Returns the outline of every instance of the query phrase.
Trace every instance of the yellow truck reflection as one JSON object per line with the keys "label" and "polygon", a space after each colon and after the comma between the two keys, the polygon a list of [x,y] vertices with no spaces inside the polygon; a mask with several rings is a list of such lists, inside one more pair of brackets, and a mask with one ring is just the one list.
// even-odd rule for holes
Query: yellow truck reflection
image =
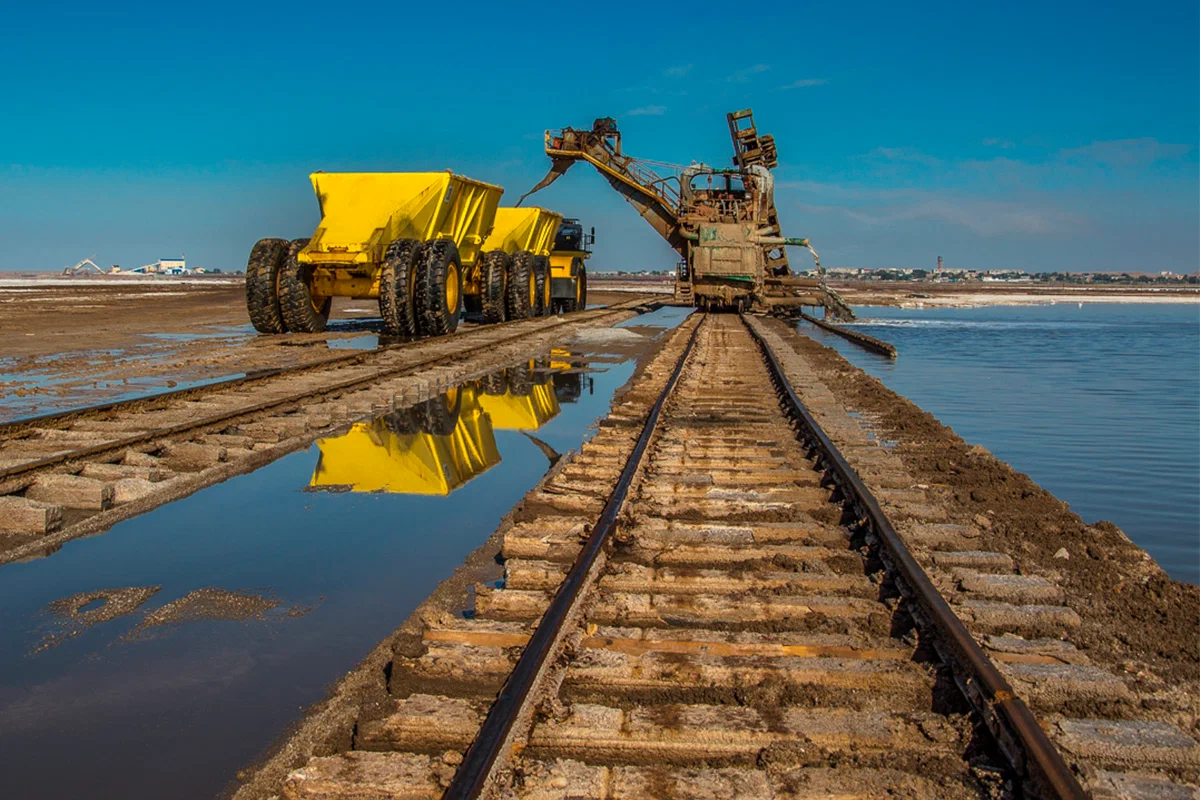
{"label": "yellow truck reflection", "polygon": [[548,375],[535,382],[531,368],[510,369],[462,387],[414,407],[394,412],[367,423],[357,423],[344,435],[318,440],[319,455],[309,488],[445,496],[501,461],[494,434],[495,430],[535,431],[561,411],[552,378]]}

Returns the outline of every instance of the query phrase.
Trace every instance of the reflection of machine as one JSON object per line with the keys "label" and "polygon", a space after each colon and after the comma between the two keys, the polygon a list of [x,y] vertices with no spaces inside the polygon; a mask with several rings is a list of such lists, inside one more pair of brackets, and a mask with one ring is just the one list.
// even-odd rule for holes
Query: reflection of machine
{"label": "reflection of machine", "polygon": [[311,488],[346,488],[355,492],[383,492],[445,496],[501,461],[493,430],[534,431],[558,414],[560,409],[551,375],[543,375],[535,382],[531,364],[511,368],[453,390],[410,409],[399,410],[368,423],[358,423],[341,436],[318,440],[320,455],[310,483]]}
{"label": "reflection of machine", "polygon": [[311,487],[347,487],[356,492],[384,492],[432,495],[446,495],[499,462],[500,458],[490,419],[479,404],[473,391],[463,388],[426,402],[415,408],[396,411],[369,423],[358,423],[342,436],[318,440],[320,455],[310,483]]}

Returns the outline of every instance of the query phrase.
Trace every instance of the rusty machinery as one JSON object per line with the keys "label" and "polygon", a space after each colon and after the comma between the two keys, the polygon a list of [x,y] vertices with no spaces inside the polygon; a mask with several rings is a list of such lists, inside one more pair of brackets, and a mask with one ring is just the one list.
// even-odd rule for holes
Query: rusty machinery
{"label": "rusty machinery", "polygon": [[[545,152],[553,159],[549,174],[524,197],[550,185],[577,161],[588,161],[682,257],[676,276],[676,300],[702,306],[753,308],[762,310],[823,306],[827,315],[843,319],[854,318],[850,308],[826,284],[817,260],[818,278],[799,278],[790,270],[786,246],[806,247],[816,256],[807,239],[783,237],[774,200],[772,170],[779,162],[773,136],[758,134],[750,109],[729,113],[727,117],[734,153],[732,168],[715,168],[699,164],[688,167],[634,158],[623,153],[620,132],[613,118],[596,119],[591,129],[564,128],[545,132]],[[672,174],[660,175],[654,167],[668,167]]]}

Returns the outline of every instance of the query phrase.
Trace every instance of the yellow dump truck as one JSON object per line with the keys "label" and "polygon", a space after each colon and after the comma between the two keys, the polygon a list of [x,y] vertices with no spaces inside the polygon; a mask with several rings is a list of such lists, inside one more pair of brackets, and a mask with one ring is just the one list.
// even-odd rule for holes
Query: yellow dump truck
{"label": "yellow dump truck", "polygon": [[586,308],[587,298],[587,279],[585,262],[591,255],[591,246],[596,238],[594,226],[588,234],[577,219],[568,218],[563,220],[559,227],[549,259],[550,269],[550,307],[552,312],[582,310]]}
{"label": "yellow dump truck", "polygon": [[409,409],[399,410],[368,423],[358,423],[341,436],[317,440],[320,453],[309,488],[430,495],[447,495],[501,461],[494,430],[534,431],[560,412],[553,380],[547,375],[537,383],[527,384],[524,379],[532,374],[527,366],[504,371],[495,379],[472,383]]}
{"label": "yellow dump truck", "polygon": [[545,209],[531,208],[499,208],[495,213],[493,227],[484,244],[485,251],[464,285],[468,311],[481,312],[485,322],[499,322],[509,319],[520,319],[547,314],[551,312],[550,291],[552,260],[551,248],[562,220],[561,215]]}
{"label": "yellow dump truck", "polygon": [[439,335],[455,331],[462,308],[465,282],[475,270],[485,240],[491,230],[503,189],[446,171],[433,173],[314,173],[310,176],[323,218],[311,239],[286,240],[272,238],[260,240],[251,251],[246,274],[247,306],[254,327],[262,333],[319,332],[325,329],[333,296],[378,300],[385,334],[398,336]]}

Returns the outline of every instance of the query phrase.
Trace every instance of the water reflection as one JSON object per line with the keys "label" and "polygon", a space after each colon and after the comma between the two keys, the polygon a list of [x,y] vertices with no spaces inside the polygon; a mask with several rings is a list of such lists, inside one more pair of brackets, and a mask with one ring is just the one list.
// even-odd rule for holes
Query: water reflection
{"label": "water reflection", "polygon": [[560,413],[560,403],[575,403],[592,380],[578,369],[567,351],[555,350],[548,359],[534,360],[501,370],[453,388],[439,396],[407,408],[394,410],[369,422],[356,423],[344,434],[317,440],[319,456],[308,488],[318,490],[446,496],[502,461],[495,437],[495,430],[523,431],[554,465],[560,454],[532,434]]}

